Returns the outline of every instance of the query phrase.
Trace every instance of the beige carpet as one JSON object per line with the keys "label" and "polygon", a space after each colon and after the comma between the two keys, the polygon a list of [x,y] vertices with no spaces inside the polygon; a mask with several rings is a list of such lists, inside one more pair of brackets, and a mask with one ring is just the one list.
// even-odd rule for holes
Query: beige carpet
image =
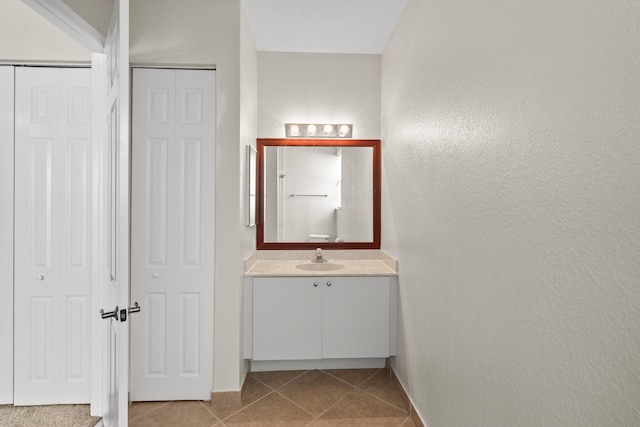
{"label": "beige carpet", "polygon": [[90,417],[89,405],[58,405],[36,406],[22,406],[0,405],[0,427],[38,427],[42,426],[49,427],[94,427],[101,417]]}

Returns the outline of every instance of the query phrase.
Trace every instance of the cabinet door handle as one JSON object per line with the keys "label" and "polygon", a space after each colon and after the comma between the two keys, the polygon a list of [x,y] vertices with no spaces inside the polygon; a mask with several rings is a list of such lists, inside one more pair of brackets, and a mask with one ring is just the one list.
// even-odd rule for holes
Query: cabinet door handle
{"label": "cabinet door handle", "polygon": [[327,285],[329,287],[333,284],[331,282],[327,282],[326,286]]}
{"label": "cabinet door handle", "polygon": [[314,287],[318,287],[319,283],[318,285],[318,282],[314,282],[313,286],[314,284]]}

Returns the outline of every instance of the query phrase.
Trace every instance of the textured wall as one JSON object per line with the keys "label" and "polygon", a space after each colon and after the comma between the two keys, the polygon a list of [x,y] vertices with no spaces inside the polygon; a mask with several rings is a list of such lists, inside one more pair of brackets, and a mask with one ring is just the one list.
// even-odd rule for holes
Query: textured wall
{"label": "textured wall", "polygon": [[353,137],[363,139],[379,139],[380,132],[380,55],[319,54],[258,52],[258,136],[262,138],[284,138],[284,122],[314,123],[354,123]]}
{"label": "textured wall", "polygon": [[428,427],[640,426],[640,112],[640,3],[634,0],[543,0],[534,2],[438,0],[410,1],[382,57],[382,102],[384,182],[383,193],[383,248],[400,258],[400,309],[398,355],[393,363]]}

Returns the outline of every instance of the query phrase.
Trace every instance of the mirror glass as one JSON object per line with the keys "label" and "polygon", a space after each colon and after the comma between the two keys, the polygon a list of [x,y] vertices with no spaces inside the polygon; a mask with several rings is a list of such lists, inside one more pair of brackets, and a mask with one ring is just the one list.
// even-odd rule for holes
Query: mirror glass
{"label": "mirror glass", "polygon": [[258,249],[329,248],[351,249],[356,248],[379,248],[379,173],[379,140],[326,140],[264,139],[258,141],[258,171],[257,176],[261,178],[258,184],[258,237]]}

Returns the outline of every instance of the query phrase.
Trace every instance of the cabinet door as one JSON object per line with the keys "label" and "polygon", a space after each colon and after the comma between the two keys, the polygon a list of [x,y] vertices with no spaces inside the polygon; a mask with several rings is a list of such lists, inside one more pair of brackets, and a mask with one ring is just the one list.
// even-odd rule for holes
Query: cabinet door
{"label": "cabinet door", "polygon": [[272,278],[255,278],[253,289],[253,360],[290,360],[321,359],[321,317],[322,313],[321,304],[322,300],[321,296],[322,288],[314,283],[323,283],[317,278],[302,278],[298,277],[284,278]]}
{"label": "cabinet door", "polygon": [[323,279],[321,283],[323,289],[322,358],[364,358],[385,357],[389,356],[389,277],[329,277]]}

